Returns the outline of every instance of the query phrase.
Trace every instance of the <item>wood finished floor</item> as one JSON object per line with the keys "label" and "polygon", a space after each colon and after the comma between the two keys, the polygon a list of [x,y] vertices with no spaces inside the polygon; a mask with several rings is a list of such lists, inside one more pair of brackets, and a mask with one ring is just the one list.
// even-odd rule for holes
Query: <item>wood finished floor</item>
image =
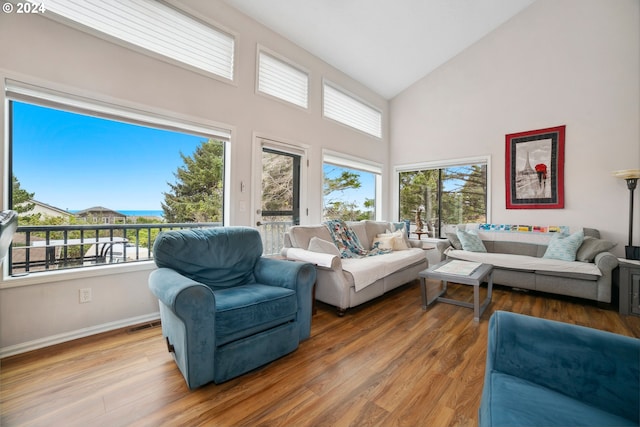
{"label": "wood finished floor", "polygon": [[[473,320],[472,309],[437,302],[425,313],[421,308],[419,288],[415,282],[359,308],[350,310],[340,319],[331,307],[319,303],[312,324],[312,336],[293,353],[253,372],[220,385],[211,384],[195,391],[189,391],[163,341],[159,327],[104,334],[5,359],[0,362],[0,425],[5,426],[393,426],[475,426],[483,381],[488,319],[494,310],[505,310],[592,327],[640,338],[640,317],[621,316],[614,310],[586,302],[516,291],[496,286],[492,303],[477,324]],[[447,296],[472,301],[472,288],[451,284]]]}

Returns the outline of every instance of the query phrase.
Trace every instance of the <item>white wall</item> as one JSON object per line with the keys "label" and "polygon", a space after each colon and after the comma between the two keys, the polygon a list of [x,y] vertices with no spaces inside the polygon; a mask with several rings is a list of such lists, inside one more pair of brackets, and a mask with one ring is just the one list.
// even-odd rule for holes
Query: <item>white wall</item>
{"label": "white wall", "polygon": [[[71,93],[197,120],[219,123],[232,130],[231,175],[229,186],[231,190],[230,225],[252,225],[252,180],[251,159],[254,134],[310,146],[309,186],[305,189],[311,215],[301,221],[311,223],[321,221],[322,176],[321,157],[323,148],[386,164],[388,151],[387,122],[383,123],[384,135],[381,141],[321,117],[321,81],[325,76],[388,114],[387,101],[310,54],[229,7],[223,1],[187,0],[186,4],[194,13],[219,24],[237,35],[237,84],[230,84],[200,75],[136,52],[37,15],[0,14],[0,79],[10,78]],[[157,315],[157,302],[147,288],[148,269],[131,273],[129,268],[116,268],[94,277],[64,275],[51,282],[33,276],[20,282],[0,283],[0,356],[107,328],[135,322]],[[310,70],[310,109],[306,111],[255,94],[255,67],[257,42]],[[3,119],[0,123],[2,166],[7,164],[6,127]],[[93,288],[93,302],[79,305],[78,290],[85,287]],[[6,203],[5,173],[0,176],[0,199]],[[2,117],[6,114],[4,101],[0,107]],[[246,185],[245,192],[240,192],[240,181]]]}
{"label": "white wall", "polygon": [[[491,155],[491,222],[551,225],[573,225],[599,228],[604,238],[619,242],[614,252],[622,256],[628,237],[628,192],[625,182],[610,176],[613,170],[640,168],[640,3],[636,0],[538,0],[526,10],[438,69],[413,85],[391,101],[391,160],[394,165],[486,155]],[[566,124],[565,167],[565,208],[556,210],[507,210],[505,202],[505,134],[551,127]],[[636,190],[634,243],[640,246],[640,190]]]}

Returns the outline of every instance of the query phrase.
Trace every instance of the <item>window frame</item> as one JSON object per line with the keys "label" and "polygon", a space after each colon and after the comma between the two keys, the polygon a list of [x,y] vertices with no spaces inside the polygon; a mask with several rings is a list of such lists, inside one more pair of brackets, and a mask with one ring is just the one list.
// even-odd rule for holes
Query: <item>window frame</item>
{"label": "window frame", "polygon": [[[376,162],[329,150],[323,148],[321,169],[324,170],[324,165],[329,164],[343,168],[347,168],[369,173],[373,174],[375,178],[375,197],[374,220],[378,221],[382,221],[382,185],[383,165]],[[320,204],[321,220],[324,221],[324,195]],[[324,178],[324,172],[322,174],[320,194],[323,194]]]}
{"label": "window frame", "polygon": [[[231,153],[233,133],[232,127],[222,124],[168,114],[143,105],[134,105],[123,102],[106,101],[97,96],[87,97],[38,86],[9,78],[5,78],[3,92],[4,99],[3,106],[5,113],[3,119],[5,145],[4,150],[4,172],[0,178],[3,185],[2,209],[6,209],[10,203],[9,196],[11,192],[8,187],[12,185],[11,175],[12,151],[10,133],[12,122],[10,103],[14,101],[33,104],[48,108],[60,109],[73,113],[88,115],[110,120],[115,120],[135,125],[187,133],[218,139],[224,142],[224,158],[223,225],[229,225],[231,204],[230,199]],[[156,268],[154,260],[131,263],[120,263],[65,270],[53,270],[32,275],[20,276],[11,276],[8,271],[8,262],[2,263],[0,274],[0,289],[37,284],[125,273],[151,270]]]}
{"label": "window frame", "polygon": [[[487,222],[491,223],[492,190],[491,177],[492,173],[491,169],[491,155],[479,156],[453,159],[398,165],[394,167],[393,178],[393,214],[396,220],[400,220],[399,216],[400,212],[400,172],[407,172],[431,169],[442,169],[459,166],[467,166],[475,164],[485,164],[487,169],[486,174],[486,186],[487,190],[486,199],[486,212]],[[440,238],[438,235],[436,238]]]}

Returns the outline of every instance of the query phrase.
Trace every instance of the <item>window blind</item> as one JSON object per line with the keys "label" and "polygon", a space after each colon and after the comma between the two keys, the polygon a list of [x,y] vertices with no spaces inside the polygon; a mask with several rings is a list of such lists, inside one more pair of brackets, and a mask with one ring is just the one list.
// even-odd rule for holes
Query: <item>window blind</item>
{"label": "window blind", "polygon": [[335,87],[331,84],[325,82],[323,85],[323,112],[324,116],[379,138],[382,136],[382,116],[381,112],[360,101]]}
{"label": "window blind", "polygon": [[234,38],[179,11],[157,1],[151,0],[48,0],[45,4],[47,11],[118,39],[193,67],[233,80],[234,66]]}
{"label": "window blind", "polygon": [[281,99],[304,108],[308,108],[308,74],[295,67],[264,52],[260,51],[259,56],[258,79],[258,91]]}

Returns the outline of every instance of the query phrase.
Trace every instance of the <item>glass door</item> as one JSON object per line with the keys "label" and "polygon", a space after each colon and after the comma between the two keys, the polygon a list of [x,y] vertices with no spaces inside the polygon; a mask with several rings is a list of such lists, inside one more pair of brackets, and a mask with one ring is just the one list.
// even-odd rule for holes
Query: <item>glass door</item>
{"label": "glass door", "polygon": [[265,255],[278,254],[283,246],[284,235],[291,225],[298,225],[300,221],[300,169],[301,159],[300,155],[269,148],[262,146],[262,168],[261,201],[256,224],[263,238],[263,251]]}

